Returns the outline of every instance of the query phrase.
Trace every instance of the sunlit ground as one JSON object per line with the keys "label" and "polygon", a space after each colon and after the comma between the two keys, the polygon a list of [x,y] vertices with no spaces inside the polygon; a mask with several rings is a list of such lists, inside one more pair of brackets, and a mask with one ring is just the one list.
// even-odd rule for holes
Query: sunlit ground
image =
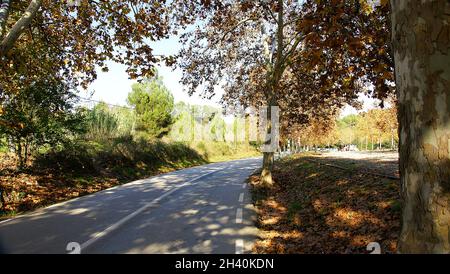
{"label": "sunlit ground", "polygon": [[[258,176],[252,176],[251,181],[255,201],[258,206],[258,225],[261,231],[259,240],[255,246],[254,251],[258,253],[368,253],[366,247],[371,242],[378,242],[381,246],[382,253],[396,253],[396,246],[400,225],[400,195],[399,181],[371,175],[363,172],[371,170],[381,172],[379,168],[379,157],[350,157],[350,153],[339,155],[301,154],[281,160],[277,163],[274,171],[275,185],[270,189],[264,189],[259,185]],[[392,159],[384,162],[386,172],[392,172],[396,167],[396,157],[391,155]],[[327,163],[339,164],[350,168],[341,169],[325,165]]]}

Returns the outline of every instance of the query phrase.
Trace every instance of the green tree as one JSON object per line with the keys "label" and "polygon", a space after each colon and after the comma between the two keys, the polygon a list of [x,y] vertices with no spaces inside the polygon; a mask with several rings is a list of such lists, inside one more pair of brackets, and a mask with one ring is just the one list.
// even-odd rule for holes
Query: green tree
{"label": "green tree", "polygon": [[171,93],[164,85],[161,78],[156,73],[156,76],[145,80],[141,83],[137,83],[132,86],[132,91],[128,96],[127,102],[135,108],[136,116],[136,130],[143,132],[149,136],[159,138],[168,133],[170,127],[174,122],[172,114],[174,107],[174,99]]}
{"label": "green tree", "polygon": [[117,136],[119,124],[118,117],[112,113],[107,104],[102,102],[95,106],[92,110],[88,111],[86,118],[87,133],[86,136],[89,140],[102,141],[113,138]]}
{"label": "green tree", "polygon": [[341,140],[341,143],[346,144],[353,144],[353,142],[355,138],[355,129],[357,126],[359,118],[358,115],[353,114],[345,116],[337,121],[337,125],[340,133],[339,135]]}
{"label": "green tree", "polygon": [[4,125],[0,124],[0,134],[6,136],[14,146],[14,150],[18,158],[18,167],[23,168],[27,161],[30,154],[43,146],[47,146],[54,147],[64,142],[75,133],[80,133],[84,130],[81,113],[74,111],[74,104],[76,101],[76,97],[65,83],[60,82],[53,79],[46,79],[35,82],[29,87],[14,95],[5,95],[9,93],[2,93],[3,117],[9,125]]}
{"label": "green tree", "polygon": [[210,133],[212,137],[213,141],[221,141],[225,142],[226,141],[225,137],[226,133],[226,124],[220,112],[218,112],[211,121]]}
{"label": "green tree", "polygon": [[173,118],[175,122],[172,126],[169,135],[172,140],[181,141],[188,141],[190,137],[190,122],[191,124],[190,106],[183,102],[177,102],[174,107]]}
{"label": "green tree", "polygon": [[[78,1],[79,5],[69,5],[69,1],[39,0],[16,1],[8,0],[0,0],[0,87],[12,96],[28,87],[43,75],[51,75],[74,85],[80,84],[85,88],[97,78],[98,67],[103,71],[108,71],[108,60],[125,64],[130,77],[141,79],[151,74],[155,63],[165,61],[167,65],[174,61],[171,56],[156,56],[152,53],[151,42],[166,38],[169,33],[169,29],[167,12],[169,3],[151,0],[134,1],[100,1],[82,0]],[[5,126],[15,126],[6,121],[2,114],[2,102],[0,96],[0,125]]]}
{"label": "green tree", "polygon": [[[181,21],[198,20],[199,26],[182,35],[181,39],[184,46],[179,55],[180,59],[179,66],[183,72],[182,82],[191,94],[203,87],[204,95],[211,96],[215,94],[215,86],[221,85],[224,91],[223,102],[258,107],[266,105],[280,106],[284,117],[289,117],[294,121],[306,116],[304,113],[320,105],[320,109],[334,109],[328,105],[342,106],[343,102],[353,102],[359,90],[357,83],[373,82],[376,97],[383,98],[392,90],[387,88],[386,80],[393,80],[393,69],[387,41],[388,37],[386,16],[387,8],[380,9],[372,7],[373,1],[366,0],[344,1],[323,0],[287,1],[280,0],[268,1],[203,1],[199,3],[183,0],[176,0]],[[261,180],[264,184],[272,185],[273,152],[264,152]],[[266,133],[271,133],[270,111],[267,111]]]}

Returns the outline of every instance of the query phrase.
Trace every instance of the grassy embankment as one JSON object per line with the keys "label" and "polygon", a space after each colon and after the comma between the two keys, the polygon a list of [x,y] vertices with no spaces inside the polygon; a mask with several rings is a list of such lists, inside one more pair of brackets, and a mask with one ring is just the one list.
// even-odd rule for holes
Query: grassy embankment
{"label": "grassy embankment", "polygon": [[66,145],[59,150],[45,152],[35,156],[27,168],[21,171],[16,170],[14,156],[4,152],[0,153],[0,188],[2,192],[4,204],[0,204],[0,219],[10,217],[23,212],[92,193],[134,180],[180,169],[215,162],[256,156],[260,153],[252,146],[240,144],[236,145],[224,143],[206,143],[202,142],[193,144],[157,141],[152,142],[118,138],[108,143],[86,142],[79,142],[75,145]]}

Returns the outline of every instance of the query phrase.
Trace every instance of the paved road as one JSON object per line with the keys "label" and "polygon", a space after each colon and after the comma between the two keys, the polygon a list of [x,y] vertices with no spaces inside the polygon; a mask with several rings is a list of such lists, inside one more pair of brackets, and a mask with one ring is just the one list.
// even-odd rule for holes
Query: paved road
{"label": "paved road", "polygon": [[30,214],[20,216],[0,223],[0,253],[68,253],[67,246],[70,241],[80,245],[82,253],[249,253],[257,232],[254,223],[255,214],[249,193],[244,181],[261,163],[260,157],[221,163],[216,163],[177,171],[137,181],[38,210]]}

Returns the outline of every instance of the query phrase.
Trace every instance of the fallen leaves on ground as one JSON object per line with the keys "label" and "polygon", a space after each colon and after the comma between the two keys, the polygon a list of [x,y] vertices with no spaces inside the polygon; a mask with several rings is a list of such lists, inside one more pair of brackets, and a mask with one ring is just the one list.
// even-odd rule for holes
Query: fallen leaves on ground
{"label": "fallen leaves on ground", "polygon": [[378,242],[381,246],[382,253],[395,253],[400,226],[400,189],[398,180],[391,180],[362,173],[357,169],[343,170],[324,165],[327,159],[322,157],[320,163],[309,160],[317,160],[317,156],[300,154],[282,160],[276,163],[273,174],[275,183],[272,187],[264,187],[260,184],[258,175],[253,175],[250,179],[254,201],[258,210],[258,226],[261,232],[260,237],[253,250],[257,253],[370,253],[365,249],[370,242]]}
{"label": "fallen leaves on ground", "polygon": [[130,175],[111,171],[108,167],[101,169],[94,173],[75,173],[67,171],[63,172],[51,169],[37,170],[31,167],[23,171],[16,171],[16,157],[10,154],[0,154],[0,194],[3,198],[0,202],[0,220],[3,218],[8,218],[14,215],[35,209],[107,189],[136,179],[143,178],[175,170],[178,166],[162,166],[157,169],[152,170],[136,167],[134,168],[117,166]]}
{"label": "fallen leaves on ground", "polygon": [[1,213],[6,217],[22,212],[49,205],[77,197],[82,196],[112,187],[121,183],[120,178],[96,176],[91,175],[78,177],[71,174],[56,173],[50,170],[26,170],[22,172],[15,171],[15,158],[2,155],[0,169],[0,189],[3,193],[2,194],[4,202]]}

